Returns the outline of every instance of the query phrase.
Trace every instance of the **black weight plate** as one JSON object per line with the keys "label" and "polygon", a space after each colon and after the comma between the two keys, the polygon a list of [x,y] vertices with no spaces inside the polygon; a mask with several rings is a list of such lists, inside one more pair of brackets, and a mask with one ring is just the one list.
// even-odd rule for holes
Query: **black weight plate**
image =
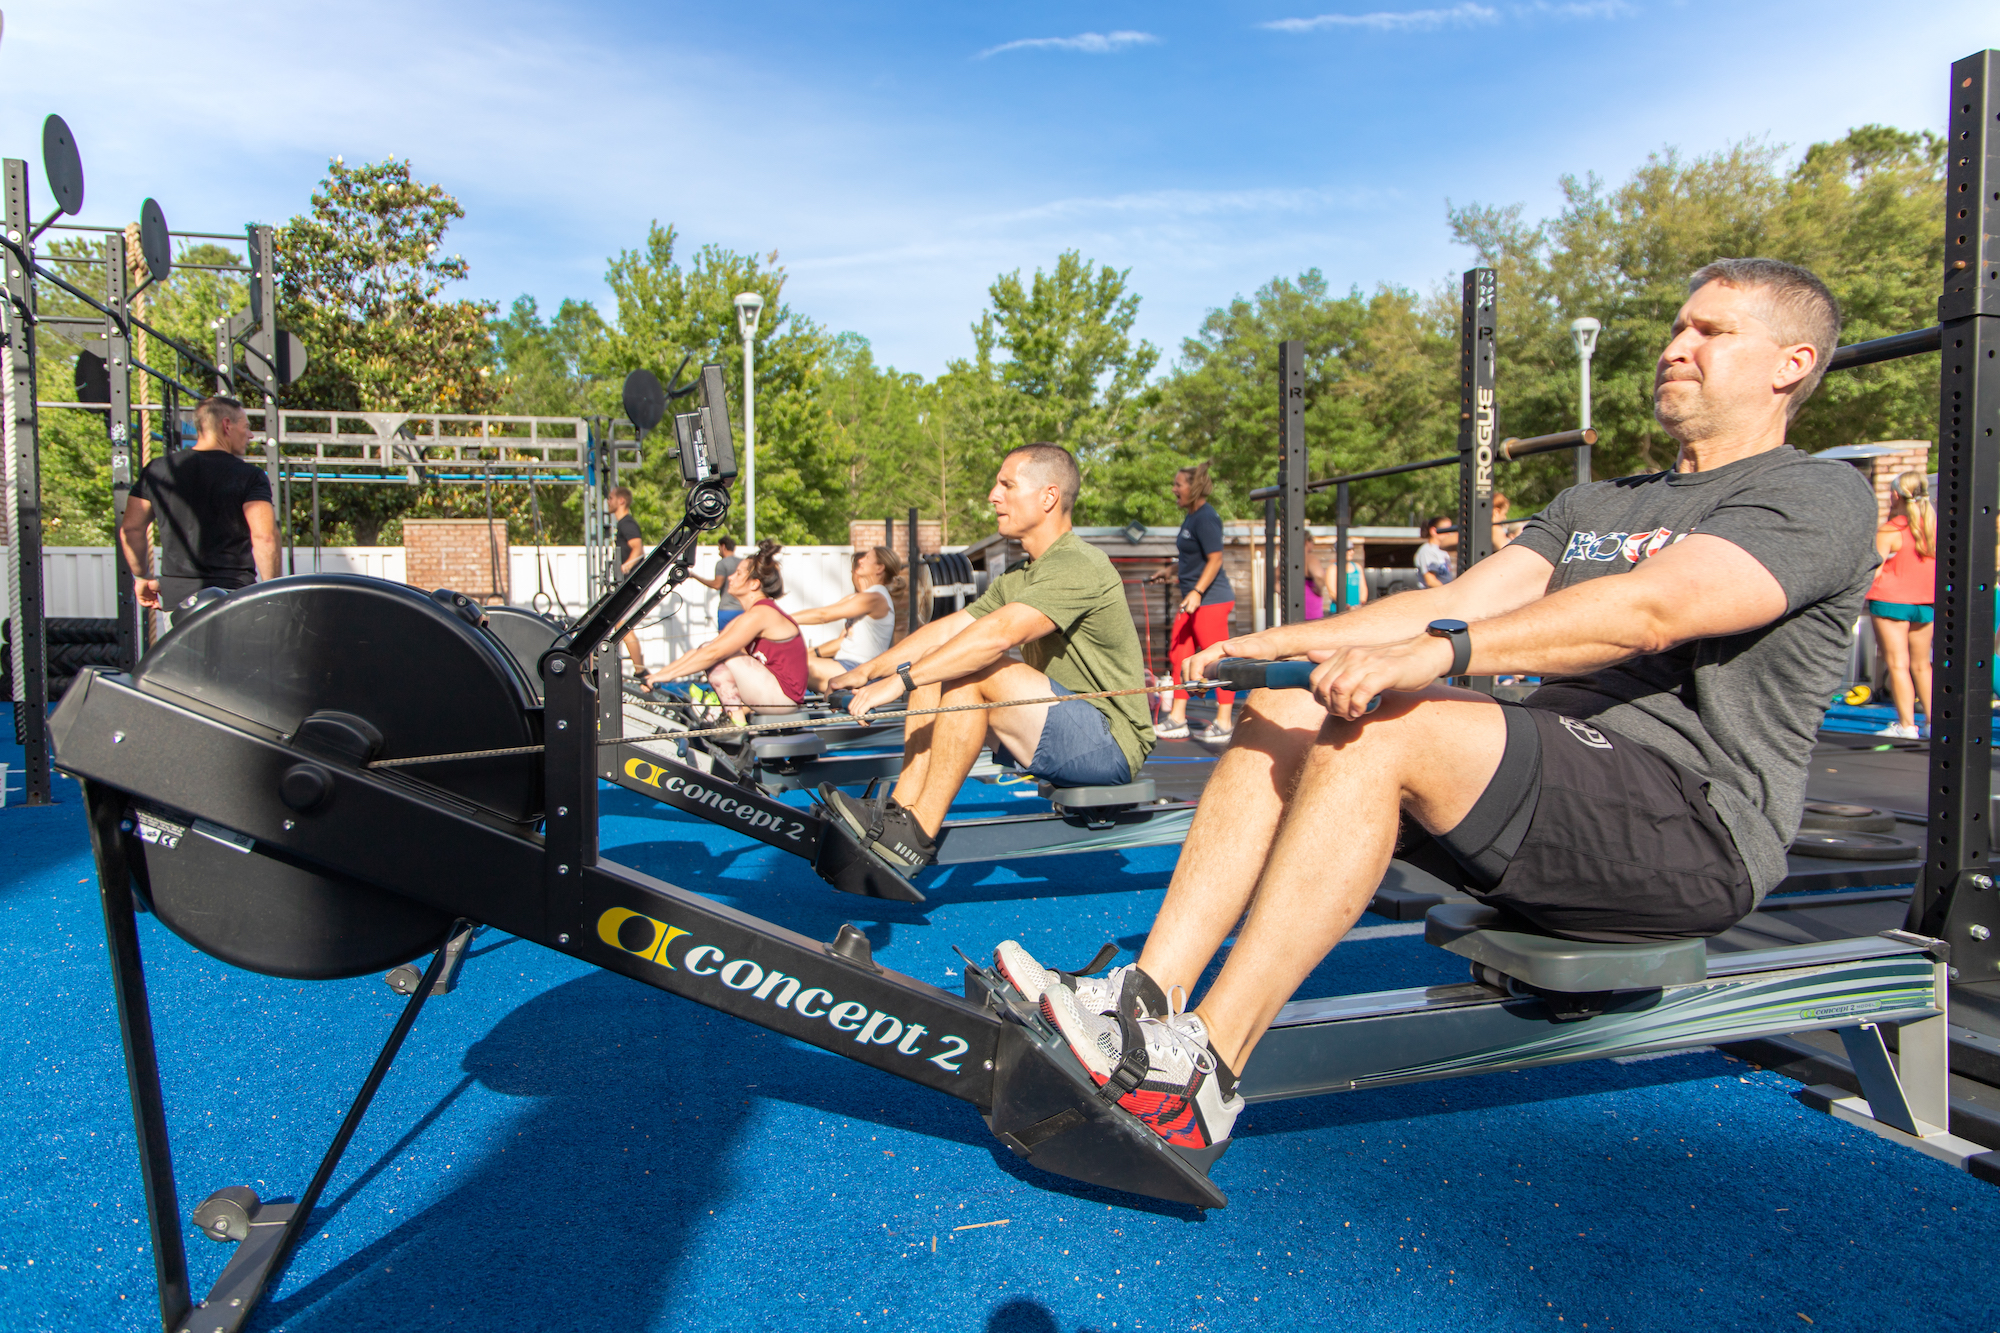
{"label": "black weight plate", "polygon": [[110,400],[109,368],[104,353],[105,344],[100,340],[85,345],[79,352],[74,371],[75,402],[108,404]]}
{"label": "black weight plate", "polygon": [[74,215],[80,212],[84,198],[84,178],[78,149],[73,134],[59,115],[51,115],[45,120],[43,138],[44,173],[53,198],[66,214]]}
{"label": "black weight plate", "polygon": [[1896,823],[1894,815],[1888,811],[1857,804],[1825,802],[1808,802],[1803,809],[1801,828],[1807,830],[1875,833],[1893,833]]}
{"label": "black weight plate", "polygon": [[665,415],[666,394],[655,374],[642,368],[629,373],[623,385],[622,404],[627,418],[642,432],[651,431]]}
{"label": "black weight plate", "polygon": [[140,249],[150,279],[156,283],[166,281],[171,273],[171,238],[163,213],[156,201],[149,197],[143,201],[140,222]]}
{"label": "black weight plate", "polygon": [[1901,839],[1873,833],[1823,830],[1810,830],[1799,833],[1789,848],[1795,854],[1837,860],[1870,861],[1917,860],[1921,854],[1918,847]]}

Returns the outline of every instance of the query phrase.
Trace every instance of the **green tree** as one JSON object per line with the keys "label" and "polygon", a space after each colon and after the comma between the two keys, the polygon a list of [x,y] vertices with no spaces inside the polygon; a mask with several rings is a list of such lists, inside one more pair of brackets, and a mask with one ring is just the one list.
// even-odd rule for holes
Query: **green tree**
{"label": "green tree", "polygon": [[[607,279],[617,301],[617,317],[588,363],[591,373],[618,384],[631,369],[648,368],[666,382],[685,356],[691,356],[691,369],[709,361],[723,365],[741,449],[741,343],[733,301],[738,292],[757,291],[765,302],[755,339],[758,535],[792,543],[845,542],[848,500],[840,451],[826,447],[831,424],[819,396],[822,365],[830,341],[821,326],[793,311],[782,299],[786,275],[774,252],[759,258],[707,244],[686,268],[676,259],[676,232],[655,222],[641,248],[622,252],[610,262]],[[661,449],[651,450],[635,489],[635,512],[655,525],[679,518],[678,469]],[[741,506],[727,526],[741,535]]]}
{"label": "green tree", "polygon": [[1157,348],[1130,336],[1141,298],[1128,290],[1129,271],[1096,264],[1066,250],[1048,273],[1038,269],[1026,283],[1018,270],[1000,276],[989,288],[990,307],[973,327],[974,356],[951,362],[939,384],[941,425],[953,441],[958,477],[948,489],[947,522],[967,535],[992,529],[985,498],[992,474],[1009,448],[1036,440],[1062,444],[1076,454],[1085,480],[1077,518],[1084,523],[1124,523],[1136,495],[1146,494],[1160,469],[1147,464],[1143,439],[1153,396],[1146,382],[1158,361]]}
{"label": "green tree", "polygon": [[[302,339],[310,354],[308,373],[281,395],[282,407],[354,411],[476,414],[493,410],[497,397],[492,375],[493,342],[486,324],[496,308],[490,302],[446,299],[448,285],[464,280],[470,270],[462,257],[443,253],[445,231],[465,211],[444,188],[416,180],[406,160],[348,166],[337,156],[310,201],[310,209],[279,228],[276,236],[279,322]],[[412,487],[333,483],[320,486],[322,539],[369,543],[400,539],[396,521],[405,516],[480,516],[487,498],[479,488],[434,482]],[[310,488],[295,485],[286,522],[297,537],[311,525]],[[496,514],[525,508],[525,488],[499,488],[493,496]]]}
{"label": "green tree", "polygon": [[[1209,312],[1195,335],[1183,341],[1180,359],[1162,386],[1158,454],[1176,467],[1209,460],[1216,483],[1215,504],[1225,515],[1251,518],[1262,511],[1247,493],[1276,480],[1279,421],[1279,344],[1294,339],[1304,343],[1305,425],[1310,475],[1320,477],[1442,455],[1455,446],[1456,319],[1440,298],[1424,302],[1406,290],[1385,287],[1372,294],[1332,295],[1322,274],[1314,268],[1293,279],[1275,278],[1253,295]],[[1357,485],[1352,495],[1357,523],[1404,522],[1411,507],[1435,508],[1450,489],[1441,474],[1418,473]],[[1335,497],[1328,491],[1309,500],[1308,517],[1330,521]],[[1163,487],[1153,510],[1166,522],[1176,511]]]}
{"label": "green tree", "polygon": [[[1593,464],[1599,477],[1668,467],[1675,450],[1652,416],[1654,367],[1693,271],[1716,257],[1762,255],[1804,265],[1826,281],[1845,312],[1844,342],[1931,324],[1943,238],[1935,203],[1941,186],[1941,146],[1934,136],[1869,126],[1810,149],[1788,170],[1777,148],[1755,141],[1687,161],[1671,150],[1655,155],[1614,191],[1593,176],[1563,178],[1564,206],[1556,217],[1530,226],[1517,207],[1470,206],[1450,212],[1454,232],[1500,275],[1499,399],[1501,434],[1536,434],[1574,425],[1579,367],[1566,327],[1573,317],[1590,314],[1604,321],[1594,363],[1594,422],[1605,435]],[[1935,364],[1907,361],[1831,377],[1795,422],[1791,442],[1807,451],[1880,438],[1930,437],[1934,429]],[[1568,459],[1530,460],[1514,473],[1518,513],[1545,501],[1569,476]]]}
{"label": "green tree", "polygon": [[952,436],[942,427],[940,386],[919,375],[876,366],[868,340],[849,331],[832,339],[824,364],[820,394],[830,423],[824,446],[844,470],[850,520],[902,516],[913,506],[925,515],[946,514],[945,542],[956,541],[948,522],[961,462]]}

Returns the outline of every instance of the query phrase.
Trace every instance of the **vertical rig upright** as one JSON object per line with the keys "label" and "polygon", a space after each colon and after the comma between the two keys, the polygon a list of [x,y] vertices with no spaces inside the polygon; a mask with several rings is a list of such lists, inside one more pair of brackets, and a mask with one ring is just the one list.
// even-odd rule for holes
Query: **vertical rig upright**
{"label": "vertical rig upright", "polygon": [[249,281],[250,312],[253,323],[247,342],[247,365],[263,394],[267,468],[285,547],[290,548],[289,513],[282,484],[281,427],[277,398],[279,379],[279,339],[275,306],[274,229],[263,225],[251,225],[246,232],[248,261],[252,271]]}
{"label": "vertical rig upright", "polygon": [[[1497,279],[1493,268],[1469,269],[1463,276],[1461,334],[1460,412],[1458,447],[1460,457],[1457,571],[1461,576],[1475,563],[1492,554],[1492,500],[1497,422],[1495,337],[1497,322]],[[1492,678],[1480,677],[1465,680],[1472,687],[1491,693]]]}
{"label": "vertical rig upright", "polygon": [[1307,474],[1307,455],[1304,432],[1305,351],[1303,341],[1289,340],[1281,342],[1279,370],[1281,397],[1281,469],[1280,526],[1284,535],[1280,576],[1282,583],[1282,615],[1285,625],[1303,621],[1304,535]]}
{"label": "vertical rig upright", "polygon": [[[134,480],[131,437],[130,370],[131,353],[128,324],[107,312],[103,321],[109,388],[106,422],[110,450],[114,525],[113,552],[119,663],[122,670],[131,671],[139,658],[138,611],[131,572],[117,546],[117,527],[122,521]],[[105,251],[106,274],[105,303],[109,310],[126,314],[130,291],[127,241],[124,233],[113,233],[106,236]]]}
{"label": "vertical rig upright", "polygon": [[4,164],[5,224],[9,237],[21,249],[6,256],[11,408],[7,434],[11,558],[8,574],[8,610],[11,621],[16,740],[24,747],[26,804],[43,805],[51,803],[51,759],[47,725],[47,657],[42,555],[43,541],[39,465],[33,278],[31,265],[33,220],[25,161],[8,158]]}
{"label": "vertical rig upright", "polygon": [[2000,980],[2000,908],[1989,863],[1990,746],[1995,612],[1996,501],[2000,494],[2000,250],[2000,53],[1984,51],[1952,65],[1947,144],[1945,271],[1938,311],[1941,329],[1939,474],[1934,707],[1924,876],[1911,902],[1911,925],[1949,942],[1954,975],[1961,983]]}

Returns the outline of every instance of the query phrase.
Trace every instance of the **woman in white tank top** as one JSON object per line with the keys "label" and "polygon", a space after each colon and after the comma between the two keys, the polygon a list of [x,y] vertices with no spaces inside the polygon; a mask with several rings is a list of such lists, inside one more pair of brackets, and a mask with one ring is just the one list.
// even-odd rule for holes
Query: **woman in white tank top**
{"label": "woman in white tank top", "polygon": [[800,612],[793,617],[800,626],[846,621],[846,634],[812,650],[806,663],[812,689],[823,690],[827,681],[887,653],[894,640],[895,620],[893,599],[902,581],[903,563],[890,549],[878,545],[856,554],[851,573],[854,593],[828,606]]}

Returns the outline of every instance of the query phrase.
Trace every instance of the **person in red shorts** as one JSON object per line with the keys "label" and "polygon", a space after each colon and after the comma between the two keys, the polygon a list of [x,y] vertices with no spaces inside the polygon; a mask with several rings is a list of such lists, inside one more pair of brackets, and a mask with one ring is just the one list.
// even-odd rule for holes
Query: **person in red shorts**
{"label": "person in red shorts", "polygon": [[[1181,663],[1200,651],[1228,638],[1234,605],[1233,589],[1222,567],[1223,531],[1221,519],[1208,500],[1213,488],[1207,463],[1177,471],[1172,482],[1176,502],[1187,513],[1176,539],[1176,569],[1154,575],[1152,582],[1176,578],[1180,599],[1170,635],[1169,658],[1175,679],[1181,678]],[[1216,720],[1193,738],[1207,742],[1226,743],[1232,734],[1233,693],[1219,690]],[[1154,728],[1159,739],[1188,739],[1190,734],[1186,716],[1189,695],[1185,690],[1175,691],[1169,718]]]}
{"label": "person in red shorts", "polygon": [[1914,703],[1920,698],[1927,723],[1930,715],[1932,671],[1931,658],[1936,570],[1935,549],[1936,517],[1923,472],[1906,471],[1893,482],[1889,518],[1877,529],[1876,546],[1884,561],[1867,595],[1867,603],[1898,721],[1886,733],[1896,739],[1917,739],[1921,736],[1914,720]]}

